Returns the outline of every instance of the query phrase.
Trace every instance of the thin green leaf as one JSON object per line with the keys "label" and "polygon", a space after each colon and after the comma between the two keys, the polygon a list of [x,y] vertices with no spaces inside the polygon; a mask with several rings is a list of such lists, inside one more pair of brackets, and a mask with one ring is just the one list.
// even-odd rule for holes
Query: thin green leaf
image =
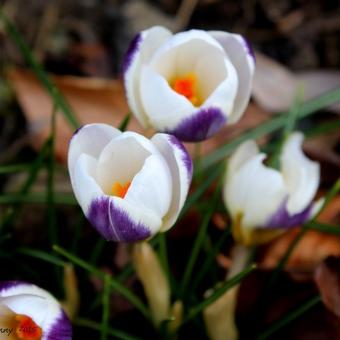
{"label": "thin green leaf", "polygon": [[[97,323],[92,320],[77,317],[73,322],[74,325],[91,329],[101,332],[102,330],[102,325],[101,325]],[[108,327],[107,331],[109,335],[111,335],[114,339],[131,340],[140,340],[142,339],[128,334],[127,333],[117,329],[111,328],[113,327]]]}
{"label": "thin green leaf", "polygon": [[101,333],[101,340],[106,340],[108,337],[108,326],[109,322],[110,306],[110,295],[111,277],[109,274],[105,274],[104,277],[104,284],[102,300],[103,308],[102,316]]}
{"label": "thin green leaf", "polygon": [[[111,277],[110,287],[123,296],[135,306],[147,319],[151,320],[150,314],[148,310],[144,305],[140,299],[128,289],[125,287],[118,281]],[[85,261],[57,245],[53,245],[53,250],[65,257],[70,261],[75,264],[84,269],[93,275],[97,276],[103,279],[106,274]]]}
{"label": "thin green leaf", "polygon": [[[238,137],[234,139],[229,143],[215,150],[202,159],[202,169],[205,170],[214,164],[225,159],[228,156],[234,151],[236,147],[246,140],[251,139],[256,139],[273,132],[281,128],[285,125],[286,117],[286,113],[283,113],[262,124],[261,124],[254,128],[246,131]],[[297,119],[301,119],[314,113],[321,109],[325,108],[334,103],[340,101],[340,89],[336,89],[308,102],[301,105]]]}
{"label": "thin green leaf", "polygon": [[25,163],[21,164],[17,164],[7,165],[0,166],[0,174],[10,174],[18,172],[26,172],[30,170],[32,165],[30,164],[32,163]]}
{"label": "thin green leaf", "polygon": [[122,121],[119,125],[118,129],[123,132],[126,130],[131,119],[131,113],[128,113],[124,118]]}
{"label": "thin green leaf", "polygon": [[36,258],[60,267],[64,268],[65,264],[65,261],[63,261],[59,258],[49,253],[36,249],[35,249],[23,247],[17,249],[17,252],[24,255]]}
{"label": "thin green leaf", "polygon": [[283,146],[286,141],[291,133],[293,132],[302,102],[303,102],[303,87],[300,87],[297,92],[292,106],[291,107],[289,112],[287,113],[284,128],[279,142],[270,160],[269,165],[276,169],[280,169],[280,158]]}
{"label": "thin green leaf", "polygon": [[[0,204],[20,204],[24,203],[29,204],[46,204],[47,199],[47,195],[42,193],[27,193],[25,194],[12,193],[0,195]],[[64,205],[74,205],[79,206],[73,194],[54,193],[54,203]],[[17,212],[17,209],[13,209],[14,212],[10,214]]]}
{"label": "thin green leaf", "polygon": [[194,244],[190,253],[189,260],[186,266],[183,277],[180,287],[180,292],[182,297],[184,297],[187,288],[198,256],[204,241],[207,231],[207,230],[211,217],[215,210],[216,205],[220,195],[220,188],[221,180],[216,190],[208,211],[204,215],[203,221],[199,228],[199,230],[195,240]]}
{"label": "thin green leaf", "polygon": [[304,225],[306,229],[310,229],[319,231],[325,233],[337,235],[340,235],[340,226],[327,224],[320,223],[313,221],[309,222],[308,222]]}
{"label": "thin green leaf", "polygon": [[47,167],[48,172],[47,183],[47,196],[46,194],[47,202],[47,210],[48,232],[51,244],[55,244],[59,243],[58,240],[58,235],[57,228],[55,207],[54,200],[54,181],[55,159],[55,144],[56,122],[56,106],[55,106],[52,113],[51,124],[51,131],[49,147],[49,151]]}
{"label": "thin green leaf", "polygon": [[256,265],[251,265],[240,273],[236,275],[231,279],[225,282],[219,287],[207,298],[196,306],[190,309],[187,317],[184,322],[186,322],[190,320],[196,316],[211,304],[213,303],[221,296],[227,291],[234,286],[238,284],[256,268]]}
{"label": "thin green leaf", "polygon": [[192,282],[191,286],[193,291],[195,291],[198,285],[211,267],[216,258],[217,255],[224,244],[226,240],[230,234],[230,229],[226,229],[220,238],[214,245],[212,249],[207,254],[207,256],[200,269],[197,276],[196,276]]}
{"label": "thin green leaf", "polygon": [[[31,187],[35,181],[39,170],[40,170],[43,165],[47,152],[48,152],[50,140],[48,139],[44,144],[41,149],[36,159],[32,164],[26,180],[22,185],[19,191],[19,196],[25,197]],[[2,219],[0,229],[2,233],[12,224],[13,220],[18,214],[19,210],[20,212],[21,205],[20,205],[8,211]],[[6,196],[0,196],[0,204],[1,202],[1,197]]]}
{"label": "thin green leaf", "polygon": [[307,311],[322,301],[320,296],[316,296],[314,297],[292,312],[287,314],[286,316],[276,322],[272,325],[264,332],[256,339],[258,340],[264,340],[268,338],[284,327],[288,324],[302,315]]}
{"label": "thin green leaf", "polygon": [[61,93],[53,83],[48,76],[39,62],[35,58],[32,53],[29,47],[24,40],[22,36],[0,7],[0,21],[2,21],[4,25],[5,30],[9,36],[16,45],[26,62],[30,67],[47,91],[53,100],[55,105],[62,111],[70,125],[74,128],[78,128],[80,125],[73,111]]}

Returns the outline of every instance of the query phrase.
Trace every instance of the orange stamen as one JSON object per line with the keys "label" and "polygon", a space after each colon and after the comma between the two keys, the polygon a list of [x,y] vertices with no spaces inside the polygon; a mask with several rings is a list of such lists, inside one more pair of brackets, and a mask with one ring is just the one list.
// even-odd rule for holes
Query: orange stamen
{"label": "orange stamen", "polygon": [[113,196],[117,196],[121,198],[124,198],[131,184],[130,180],[129,182],[126,183],[122,185],[121,183],[117,182],[114,183],[112,187],[112,194]]}
{"label": "orange stamen", "polygon": [[184,96],[189,100],[193,103],[192,104],[196,105],[198,104],[198,100],[196,87],[197,81],[196,77],[192,74],[185,75],[187,76],[176,78],[173,82],[172,87],[174,91]]}
{"label": "orange stamen", "polygon": [[28,316],[19,314],[15,316],[15,320],[17,321],[16,330],[15,328],[16,335],[18,339],[29,340],[41,340],[42,334],[42,329]]}

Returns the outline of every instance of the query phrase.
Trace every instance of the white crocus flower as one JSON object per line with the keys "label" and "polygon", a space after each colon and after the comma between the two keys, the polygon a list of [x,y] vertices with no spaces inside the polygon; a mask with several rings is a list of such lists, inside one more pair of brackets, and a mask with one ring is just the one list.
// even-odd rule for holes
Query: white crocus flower
{"label": "white crocus flower", "polygon": [[141,124],[145,127],[153,126],[156,130],[170,133],[185,141],[199,141],[208,138],[220,130],[224,124],[237,122],[242,115],[249,101],[255,62],[253,51],[247,41],[240,35],[219,31],[192,30],[175,34],[162,27],[156,26],[139,33],[132,42],[127,52],[123,66],[124,78],[128,101],[131,109]]}
{"label": "white crocus flower", "polygon": [[286,229],[303,223],[311,217],[320,204],[320,200],[316,205],[312,201],[318,188],[320,179],[320,169],[319,164],[307,158],[302,151],[303,134],[297,132],[290,135],[284,145],[280,159],[280,171],[263,165],[266,155],[260,152],[254,141],[247,141],[240,145],[228,162],[228,167],[225,179],[223,196],[224,201],[233,221],[233,232],[236,239],[246,244],[264,242],[279,234]]}
{"label": "white crocus flower", "polygon": [[75,195],[84,213],[98,232],[108,240],[131,242],[147,239],[159,231],[164,232],[173,226],[185,201],[191,181],[192,173],[192,161],[184,147],[174,136],[165,134],[156,134],[150,140],[143,136],[133,132],[122,132],[106,124],[90,124],[83,127],[74,134],[69,146],[68,165],[71,181]]}
{"label": "white crocus flower", "polygon": [[72,330],[70,322],[57,300],[48,292],[32,284],[18,281],[6,281],[0,283],[0,315],[1,339],[18,340],[16,339],[43,340],[72,340]]}

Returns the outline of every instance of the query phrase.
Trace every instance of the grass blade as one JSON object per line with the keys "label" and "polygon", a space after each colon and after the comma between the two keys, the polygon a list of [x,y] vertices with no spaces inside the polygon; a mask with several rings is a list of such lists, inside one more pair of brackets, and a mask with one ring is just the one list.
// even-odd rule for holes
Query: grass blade
{"label": "grass blade", "polygon": [[[144,305],[141,300],[128,289],[119,282],[111,277],[110,285],[111,289],[113,289],[119,293],[123,296],[141,312],[147,319],[151,320],[150,314],[148,310]],[[53,250],[65,257],[71,262],[76,265],[84,269],[90,273],[103,279],[106,274],[88,263],[80,258],[70,253],[64,249],[54,244]]]}
{"label": "grass blade", "polygon": [[320,296],[316,296],[311,299],[295,310],[276,322],[271,326],[256,339],[259,340],[264,340],[266,339],[281,329],[292,321],[296,319],[310,309],[316,305],[321,301],[321,297]]}
{"label": "grass blade", "polygon": [[[73,322],[73,324],[80,327],[84,327],[95,330],[101,332],[103,326],[91,320],[82,318],[76,318]],[[141,340],[141,339],[130,335],[120,330],[108,327],[107,332],[107,334],[111,336],[115,339],[130,340]]]}
{"label": "grass blade", "polygon": [[194,307],[190,309],[187,317],[184,322],[186,322],[190,320],[200,313],[203,310],[207,307],[214,302],[227,291],[234,286],[238,284],[256,268],[256,265],[251,265],[240,273],[236,275],[231,279],[223,283],[223,285],[218,288],[213,292],[211,296],[210,296],[200,303]]}
{"label": "grass blade", "polygon": [[47,91],[53,100],[56,107],[60,109],[63,113],[66,119],[73,128],[78,128],[80,125],[73,111],[61,93],[53,83],[48,76],[39,62],[35,58],[32,53],[30,49],[19,32],[0,7],[0,21],[2,21],[4,25],[5,30],[9,36],[18,48],[26,62],[31,68],[35,74]]}

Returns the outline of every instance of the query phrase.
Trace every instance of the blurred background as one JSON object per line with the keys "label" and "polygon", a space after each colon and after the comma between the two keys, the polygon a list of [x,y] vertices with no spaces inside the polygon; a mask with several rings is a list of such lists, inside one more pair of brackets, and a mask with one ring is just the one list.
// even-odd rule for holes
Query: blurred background
{"label": "blurred background", "polygon": [[[298,91],[304,92],[301,101],[308,101],[340,86],[340,0],[226,0],[125,0],[48,0],[0,0],[1,8],[25,40],[34,56],[43,66],[70,104],[80,123],[103,122],[119,127],[128,111],[120,70],[123,58],[131,40],[139,31],[154,25],[164,25],[174,32],[194,28],[209,30],[223,30],[244,35],[253,46],[257,62],[251,102],[244,116],[238,124],[226,128],[217,136],[203,143],[201,147],[202,153],[210,152],[245,131],[271,119],[278,113],[288,111],[294,102]],[[51,187],[50,158],[45,159],[47,165],[32,175],[31,166],[41,153],[41,148],[51,134],[52,101],[35,75],[27,66],[27,61],[1,21],[0,26],[0,210],[1,223],[0,244],[0,279],[17,278],[35,282],[61,297],[63,293],[61,271],[42,261],[32,249],[50,253],[51,243],[57,243],[97,267],[118,276],[129,261],[128,248],[124,245],[106,244],[85,220],[73,197],[65,164],[69,139],[73,131],[62,115],[57,115],[53,149],[56,160],[53,176],[54,208],[46,208],[47,182]],[[258,307],[257,297],[261,295],[268,269],[272,270],[298,232],[294,230],[284,237],[259,250],[257,258],[261,270],[242,284],[238,314],[238,321],[243,339],[249,340],[259,331],[316,292],[313,276],[314,268],[329,255],[340,255],[340,236],[309,232],[286,265],[289,274],[281,273],[280,279],[268,299],[270,303],[255,313]],[[320,162],[322,172],[320,197],[340,175],[340,129],[331,129],[329,133],[316,133],[304,144],[307,155]],[[339,319],[320,305],[272,339],[340,339]],[[187,241],[191,242],[196,233],[200,217],[192,211],[169,235],[169,255],[175,275],[180,275],[182,268],[180,258],[187,255]],[[80,295],[90,298],[80,300],[81,315],[93,320],[100,320],[102,281],[78,271]],[[152,330],[124,299],[113,295],[111,316],[114,325],[130,331],[132,319],[138,322],[138,334],[148,334],[148,338],[157,338]],[[298,128],[305,131],[323,124],[339,124],[339,102],[298,123]],[[229,238],[217,261],[218,268],[203,286],[200,293],[224,274],[230,264],[229,249],[232,242]],[[340,198],[338,194],[321,217],[324,223],[340,224]],[[219,240],[224,224],[225,212],[221,203],[209,226],[213,240]],[[192,328],[182,330],[180,338],[187,339],[189,334],[196,339],[207,339],[202,326],[197,323],[193,332]],[[131,271],[122,276],[123,283],[141,293],[141,289]],[[95,339],[97,332],[89,333],[80,327],[75,330],[78,339],[91,334]],[[140,125],[133,118],[129,124],[129,129],[142,132]],[[337,262],[337,284],[334,288],[339,299],[340,266]],[[270,142],[274,137],[265,136],[260,143]],[[56,235],[50,235],[51,224],[57,230]],[[194,146],[186,145],[193,154]]]}

